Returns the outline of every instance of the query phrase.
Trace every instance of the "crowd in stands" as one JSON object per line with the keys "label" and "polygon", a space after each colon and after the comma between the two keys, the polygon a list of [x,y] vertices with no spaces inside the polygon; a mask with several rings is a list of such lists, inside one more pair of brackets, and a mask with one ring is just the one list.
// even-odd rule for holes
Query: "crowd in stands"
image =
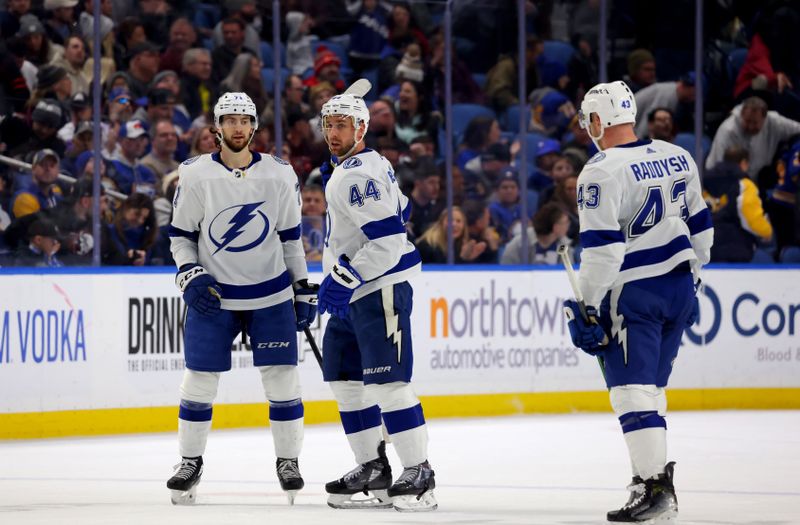
{"label": "crowd in stands", "polygon": [[[526,100],[519,99],[515,0],[490,3],[465,0],[453,4],[452,137],[445,136],[445,41],[442,23],[443,3],[361,0],[282,0],[280,64],[275,62],[270,0],[141,0],[0,0],[0,154],[32,164],[30,171],[0,162],[0,266],[91,265],[94,158],[99,157],[101,182],[101,255],[105,265],[173,265],[167,233],[181,161],[218,150],[212,112],[217,97],[227,91],[245,91],[256,104],[260,123],[250,148],[288,158],[300,179],[303,207],[303,237],[309,261],[321,259],[325,227],[325,199],[320,170],[330,160],[320,127],[320,106],[358,77],[370,78],[368,146],[388,158],[413,206],[408,229],[426,264],[448,261],[445,150],[453,148],[452,178],[454,259],[457,264],[557,264],[556,246],[567,243],[579,259],[580,249],[576,182],[583,165],[598,151],[578,124],[576,111],[587,89],[598,82],[598,2],[590,0],[547,0],[527,2],[525,50]],[[651,2],[611,1],[608,78],[623,78],[634,91],[638,108],[637,137],[675,142],[695,154],[694,110],[697,97],[704,98],[703,157],[694,159],[704,169],[703,188],[716,228],[713,262],[800,262],[800,213],[797,200],[800,157],[800,42],[790,37],[800,21],[800,1],[706,2],[705,64],[701,93],[693,66],[694,32],[684,15],[693,11],[694,1]],[[93,126],[93,2],[101,1],[100,44],[101,126]],[[275,119],[283,131],[282,151],[275,152]],[[275,107],[273,89],[276,76],[282,88],[280,107]],[[526,149],[527,173],[520,174],[522,149]],[[523,254],[523,230],[527,233],[529,254]],[[101,151],[95,151],[92,140],[100,133]],[[519,134],[520,115],[528,130]],[[78,180],[66,184],[60,173]]]}

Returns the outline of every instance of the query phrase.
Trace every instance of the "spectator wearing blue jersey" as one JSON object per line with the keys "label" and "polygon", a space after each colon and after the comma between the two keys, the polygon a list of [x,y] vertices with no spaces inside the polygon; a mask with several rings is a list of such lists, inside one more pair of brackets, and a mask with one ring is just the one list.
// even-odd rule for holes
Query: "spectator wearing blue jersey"
{"label": "spectator wearing blue jersey", "polygon": [[148,264],[152,249],[156,243],[158,232],[153,202],[149,197],[143,194],[137,193],[128,197],[117,212],[112,223],[105,225],[102,231],[102,258],[103,264],[112,265],[129,265],[140,266]]}
{"label": "spectator wearing blue jersey", "polygon": [[377,0],[364,0],[361,9],[356,16],[356,22],[350,35],[350,45],[349,52],[350,64],[355,75],[359,76],[363,70],[376,68],[379,63],[382,51],[387,41],[389,33],[386,13]]}
{"label": "spectator wearing blue jersey", "polygon": [[552,170],[556,162],[560,157],[561,148],[557,140],[551,139],[544,139],[537,144],[538,148],[535,157],[536,166],[534,172],[528,177],[528,188],[540,192],[546,188],[551,187],[554,183],[552,176]]}
{"label": "spectator wearing blue jersey", "polygon": [[508,169],[500,178],[497,182],[495,196],[489,207],[492,225],[500,236],[502,245],[511,239],[514,226],[520,223],[522,216],[522,207],[520,199],[520,192],[518,178],[516,172],[512,169]]}
{"label": "spectator wearing blue jersey", "polygon": [[62,198],[62,192],[56,184],[60,166],[60,157],[56,152],[50,149],[44,149],[39,151],[33,156],[31,172],[32,176],[28,182],[21,182],[20,187],[14,196],[12,203],[12,212],[15,219],[43,210],[54,208]]}
{"label": "spectator wearing blue jersey", "polygon": [[120,127],[118,142],[120,146],[111,158],[111,162],[114,169],[113,178],[120,191],[127,194],[135,192],[143,192],[155,196],[155,187],[157,180],[155,173],[150,169],[142,164],[141,161],[148,143],[147,130],[142,122],[138,120],[130,120]]}

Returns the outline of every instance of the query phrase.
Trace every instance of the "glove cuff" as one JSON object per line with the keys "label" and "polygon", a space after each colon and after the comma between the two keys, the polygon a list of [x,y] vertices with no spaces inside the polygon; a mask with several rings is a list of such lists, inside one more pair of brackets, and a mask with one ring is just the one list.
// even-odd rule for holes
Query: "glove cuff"
{"label": "glove cuff", "polygon": [[192,280],[202,275],[209,275],[205,268],[197,264],[183,265],[176,276],[176,285],[181,292],[183,293]]}
{"label": "glove cuff", "polygon": [[349,289],[354,290],[363,284],[363,280],[356,270],[351,266],[349,265],[347,261],[340,258],[339,262],[334,264],[331,270],[330,275],[335,282]]}

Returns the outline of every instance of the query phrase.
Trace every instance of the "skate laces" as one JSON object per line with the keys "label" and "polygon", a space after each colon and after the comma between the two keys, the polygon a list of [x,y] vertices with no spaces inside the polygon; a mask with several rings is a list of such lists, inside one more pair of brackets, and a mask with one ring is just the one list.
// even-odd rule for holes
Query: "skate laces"
{"label": "skate laces", "polygon": [[419,475],[422,465],[421,464],[406,469],[402,472],[396,483],[413,483],[414,479]]}
{"label": "skate laces", "polygon": [[360,464],[343,476],[343,481],[348,482],[357,479],[366,468],[366,464]]}
{"label": "skate laces", "polygon": [[629,509],[634,507],[640,504],[646,493],[645,483],[632,483],[626,487],[632,494],[631,500],[622,508],[624,509]]}
{"label": "skate laces", "polygon": [[277,469],[278,473],[284,478],[299,478],[301,477],[296,461],[292,459],[282,459],[279,463]]}
{"label": "skate laces", "polygon": [[180,469],[175,473],[174,477],[180,478],[185,480],[190,478],[193,475],[197,468],[197,460],[195,459],[183,458],[179,464],[174,465],[173,469]]}

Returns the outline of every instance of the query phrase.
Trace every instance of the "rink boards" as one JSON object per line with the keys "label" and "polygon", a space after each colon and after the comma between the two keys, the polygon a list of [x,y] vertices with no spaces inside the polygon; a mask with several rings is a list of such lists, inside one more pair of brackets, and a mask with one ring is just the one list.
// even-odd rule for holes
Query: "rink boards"
{"label": "rink boards", "polygon": [[[183,366],[182,322],[185,311],[169,269],[83,271],[0,270],[0,439],[165,431],[177,429],[177,401]],[[597,360],[572,347],[560,303],[571,294],[565,272],[555,269],[457,267],[453,270],[427,270],[413,279],[415,380],[427,417],[485,416],[537,412],[610,411]],[[687,332],[670,383],[670,409],[800,408],[800,267],[718,267],[705,271],[700,323]],[[268,414],[258,374],[252,369],[251,352],[236,341],[232,350],[233,369],[222,377],[214,411],[215,429],[266,425]],[[307,424],[339,421],[335,405],[305,338],[300,338],[302,379]],[[321,318],[311,331],[320,345],[325,321]]]}

